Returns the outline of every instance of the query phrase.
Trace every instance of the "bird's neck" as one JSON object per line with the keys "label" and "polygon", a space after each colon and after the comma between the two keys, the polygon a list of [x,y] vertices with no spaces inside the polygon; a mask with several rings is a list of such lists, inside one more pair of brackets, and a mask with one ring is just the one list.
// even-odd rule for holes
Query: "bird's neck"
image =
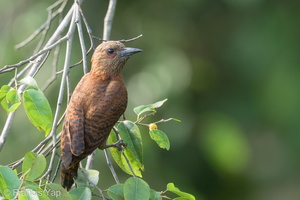
{"label": "bird's neck", "polygon": [[94,76],[96,76],[101,79],[104,80],[109,79],[112,77],[118,76],[120,73],[125,63],[120,62],[115,63],[99,62],[92,62],[92,65],[90,73]]}
{"label": "bird's neck", "polygon": [[108,80],[113,78],[114,77],[122,75],[120,73],[120,69],[119,71],[113,70],[109,70],[97,68],[93,68],[92,66],[90,73],[93,77],[95,77],[99,80]]}

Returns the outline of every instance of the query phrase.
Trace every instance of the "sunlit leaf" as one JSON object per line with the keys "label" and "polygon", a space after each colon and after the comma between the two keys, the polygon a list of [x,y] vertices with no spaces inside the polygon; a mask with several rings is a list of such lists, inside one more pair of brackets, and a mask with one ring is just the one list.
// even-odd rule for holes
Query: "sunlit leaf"
{"label": "sunlit leaf", "polygon": [[142,167],[143,159],[143,148],[141,134],[139,129],[137,125],[132,122],[128,120],[123,121],[125,122],[119,124],[118,126],[118,130],[122,129],[122,131],[127,132],[127,134],[128,136],[129,134],[131,143],[128,141],[130,143],[127,143],[128,147],[128,149],[130,149],[138,159]]}
{"label": "sunlit leaf", "polygon": [[[1,104],[4,109],[8,112],[14,112],[19,106],[21,104],[20,99],[18,93],[19,92],[15,89],[11,89],[5,94],[4,98],[0,98],[2,99]],[[9,87],[5,87],[4,91],[6,91],[11,87],[7,86]],[[4,93],[1,94],[4,95]]]}
{"label": "sunlit leaf", "polygon": [[9,112],[13,112],[20,106],[21,102],[17,102],[19,103],[16,103],[10,106],[7,111]]}
{"label": "sunlit leaf", "polygon": [[22,166],[22,170],[23,176],[25,173],[25,178],[26,180],[30,180],[32,181],[40,177],[43,173],[46,167],[46,160],[44,156],[40,154],[37,154],[32,152],[28,152],[25,156]]}
{"label": "sunlit leaf", "polygon": [[20,102],[20,97],[19,99],[18,91],[15,89],[11,89],[6,95],[6,101],[10,104],[12,105],[16,103]]}
{"label": "sunlit leaf", "polygon": [[[132,175],[132,174],[127,164],[125,159],[123,158],[122,154],[121,150],[120,152],[117,148],[109,148],[110,151],[113,158],[120,168],[125,172],[131,175]],[[114,135],[114,132],[111,132],[107,141],[108,144],[112,144],[118,141],[117,140],[115,133]]]}
{"label": "sunlit leaf", "polygon": [[7,85],[3,85],[0,90],[0,102],[5,98],[7,93],[12,89],[11,87]]}
{"label": "sunlit leaf", "polygon": [[18,177],[14,172],[14,171],[9,168],[5,166],[0,166],[0,192],[4,198],[9,199],[13,199],[17,193],[16,192],[20,186],[21,183]]}
{"label": "sunlit leaf", "polygon": [[118,185],[114,185],[109,188],[108,188],[107,192],[110,197],[114,200],[124,200],[124,196],[123,189],[124,184],[116,184]]}
{"label": "sunlit leaf", "polygon": [[143,105],[136,107],[133,109],[136,114],[138,116],[138,120],[140,118],[141,114],[148,112],[153,113],[157,112],[155,110],[155,109],[160,107],[168,100],[166,99],[159,101],[155,103],[147,105]]}
{"label": "sunlit leaf", "polygon": [[23,96],[24,106],[26,113],[28,117],[34,126],[35,126],[40,130],[44,130],[46,136],[50,133],[52,126],[53,121],[52,116],[52,111],[48,101],[44,95],[40,90],[30,89],[29,89],[24,92]]}
{"label": "sunlit leaf", "polygon": [[6,98],[4,98],[1,102],[1,104],[4,110],[8,112],[8,111],[10,107],[6,100]]}
{"label": "sunlit leaf", "polygon": [[195,200],[195,197],[192,195],[188,193],[180,191],[177,187],[175,187],[174,183],[168,183],[167,186],[167,191],[169,191],[173,193],[178,195],[178,196],[182,197],[187,200]]}
{"label": "sunlit leaf", "polygon": [[[144,168],[142,155],[143,149],[140,131],[139,130],[137,126],[132,122],[127,120],[125,121],[120,123],[117,127],[118,131],[120,135],[123,140],[123,142],[127,144],[127,146],[124,151],[124,155],[125,154],[134,173],[136,175],[140,177],[142,176],[141,172]],[[110,148],[111,153],[114,159],[121,169],[127,173],[132,175],[132,173],[128,164],[122,153],[115,148]],[[114,133],[111,133],[109,137],[108,142],[110,144],[114,143],[118,140],[117,139]]]}
{"label": "sunlit leaf", "polygon": [[33,77],[29,76],[26,77],[19,81],[21,83],[26,85],[30,88],[36,89],[37,90],[39,89],[36,81]]}
{"label": "sunlit leaf", "polygon": [[150,196],[150,188],[148,184],[143,180],[139,178],[134,177],[130,177],[132,178],[127,179],[125,183],[123,188],[125,200],[149,200]]}
{"label": "sunlit leaf", "polygon": [[163,148],[169,150],[170,148],[170,144],[169,140],[167,136],[163,131],[157,129],[153,129],[149,131],[149,132],[151,139],[152,139],[157,143],[160,148]]}

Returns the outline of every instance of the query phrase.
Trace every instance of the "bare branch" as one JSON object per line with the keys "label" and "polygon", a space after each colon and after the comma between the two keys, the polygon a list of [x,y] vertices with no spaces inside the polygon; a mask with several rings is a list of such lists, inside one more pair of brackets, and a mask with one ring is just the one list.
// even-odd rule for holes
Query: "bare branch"
{"label": "bare branch", "polygon": [[80,44],[82,53],[83,67],[84,74],[88,73],[87,59],[86,56],[86,50],[83,34],[81,22],[81,17],[79,9],[79,7],[81,6],[77,5],[76,10],[76,20],[77,28],[79,36]]}
{"label": "bare branch", "polygon": [[131,39],[123,40],[125,39],[118,41],[124,43],[133,41],[138,39],[143,36],[141,33],[140,35]]}
{"label": "bare branch", "polygon": [[111,30],[113,21],[114,13],[115,15],[115,10],[117,2],[117,0],[110,0],[109,3],[108,9],[104,20],[103,38],[103,40],[109,40],[110,38]]}

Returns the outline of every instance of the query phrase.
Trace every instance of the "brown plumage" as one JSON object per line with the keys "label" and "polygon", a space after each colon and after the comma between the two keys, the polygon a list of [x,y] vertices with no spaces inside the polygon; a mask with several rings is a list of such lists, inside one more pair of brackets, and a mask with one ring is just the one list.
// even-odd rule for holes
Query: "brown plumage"
{"label": "brown plumage", "polygon": [[77,171],[79,166],[79,162],[93,152],[97,147],[101,149],[106,148],[106,141],[112,128],[126,109],[127,103],[127,91],[121,74],[120,73],[129,56],[142,50],[134,48],[126,48],[123,43],[116,41],[110,41],[100,44],[96,49],[91,60],[92,64],[91,71],[84,76],[76,87],[71,98],[68,106],[62,131],[61,144],[62,156],[61,185],[69,191],[74,181],[73,179],[77,177]]}

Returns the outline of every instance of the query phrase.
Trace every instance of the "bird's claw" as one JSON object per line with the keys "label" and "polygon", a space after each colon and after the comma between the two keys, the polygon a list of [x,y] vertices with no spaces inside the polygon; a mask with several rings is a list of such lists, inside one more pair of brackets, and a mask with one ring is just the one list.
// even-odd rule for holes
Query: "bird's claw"
{"label": "bird's claw", "polygon": [[127,147],[127,144],[123,142],[123,139],[119,139],[116,143],[110,144],[105,147],[107,148],[111,147],[115,147],[120,151],[121,151]]}

